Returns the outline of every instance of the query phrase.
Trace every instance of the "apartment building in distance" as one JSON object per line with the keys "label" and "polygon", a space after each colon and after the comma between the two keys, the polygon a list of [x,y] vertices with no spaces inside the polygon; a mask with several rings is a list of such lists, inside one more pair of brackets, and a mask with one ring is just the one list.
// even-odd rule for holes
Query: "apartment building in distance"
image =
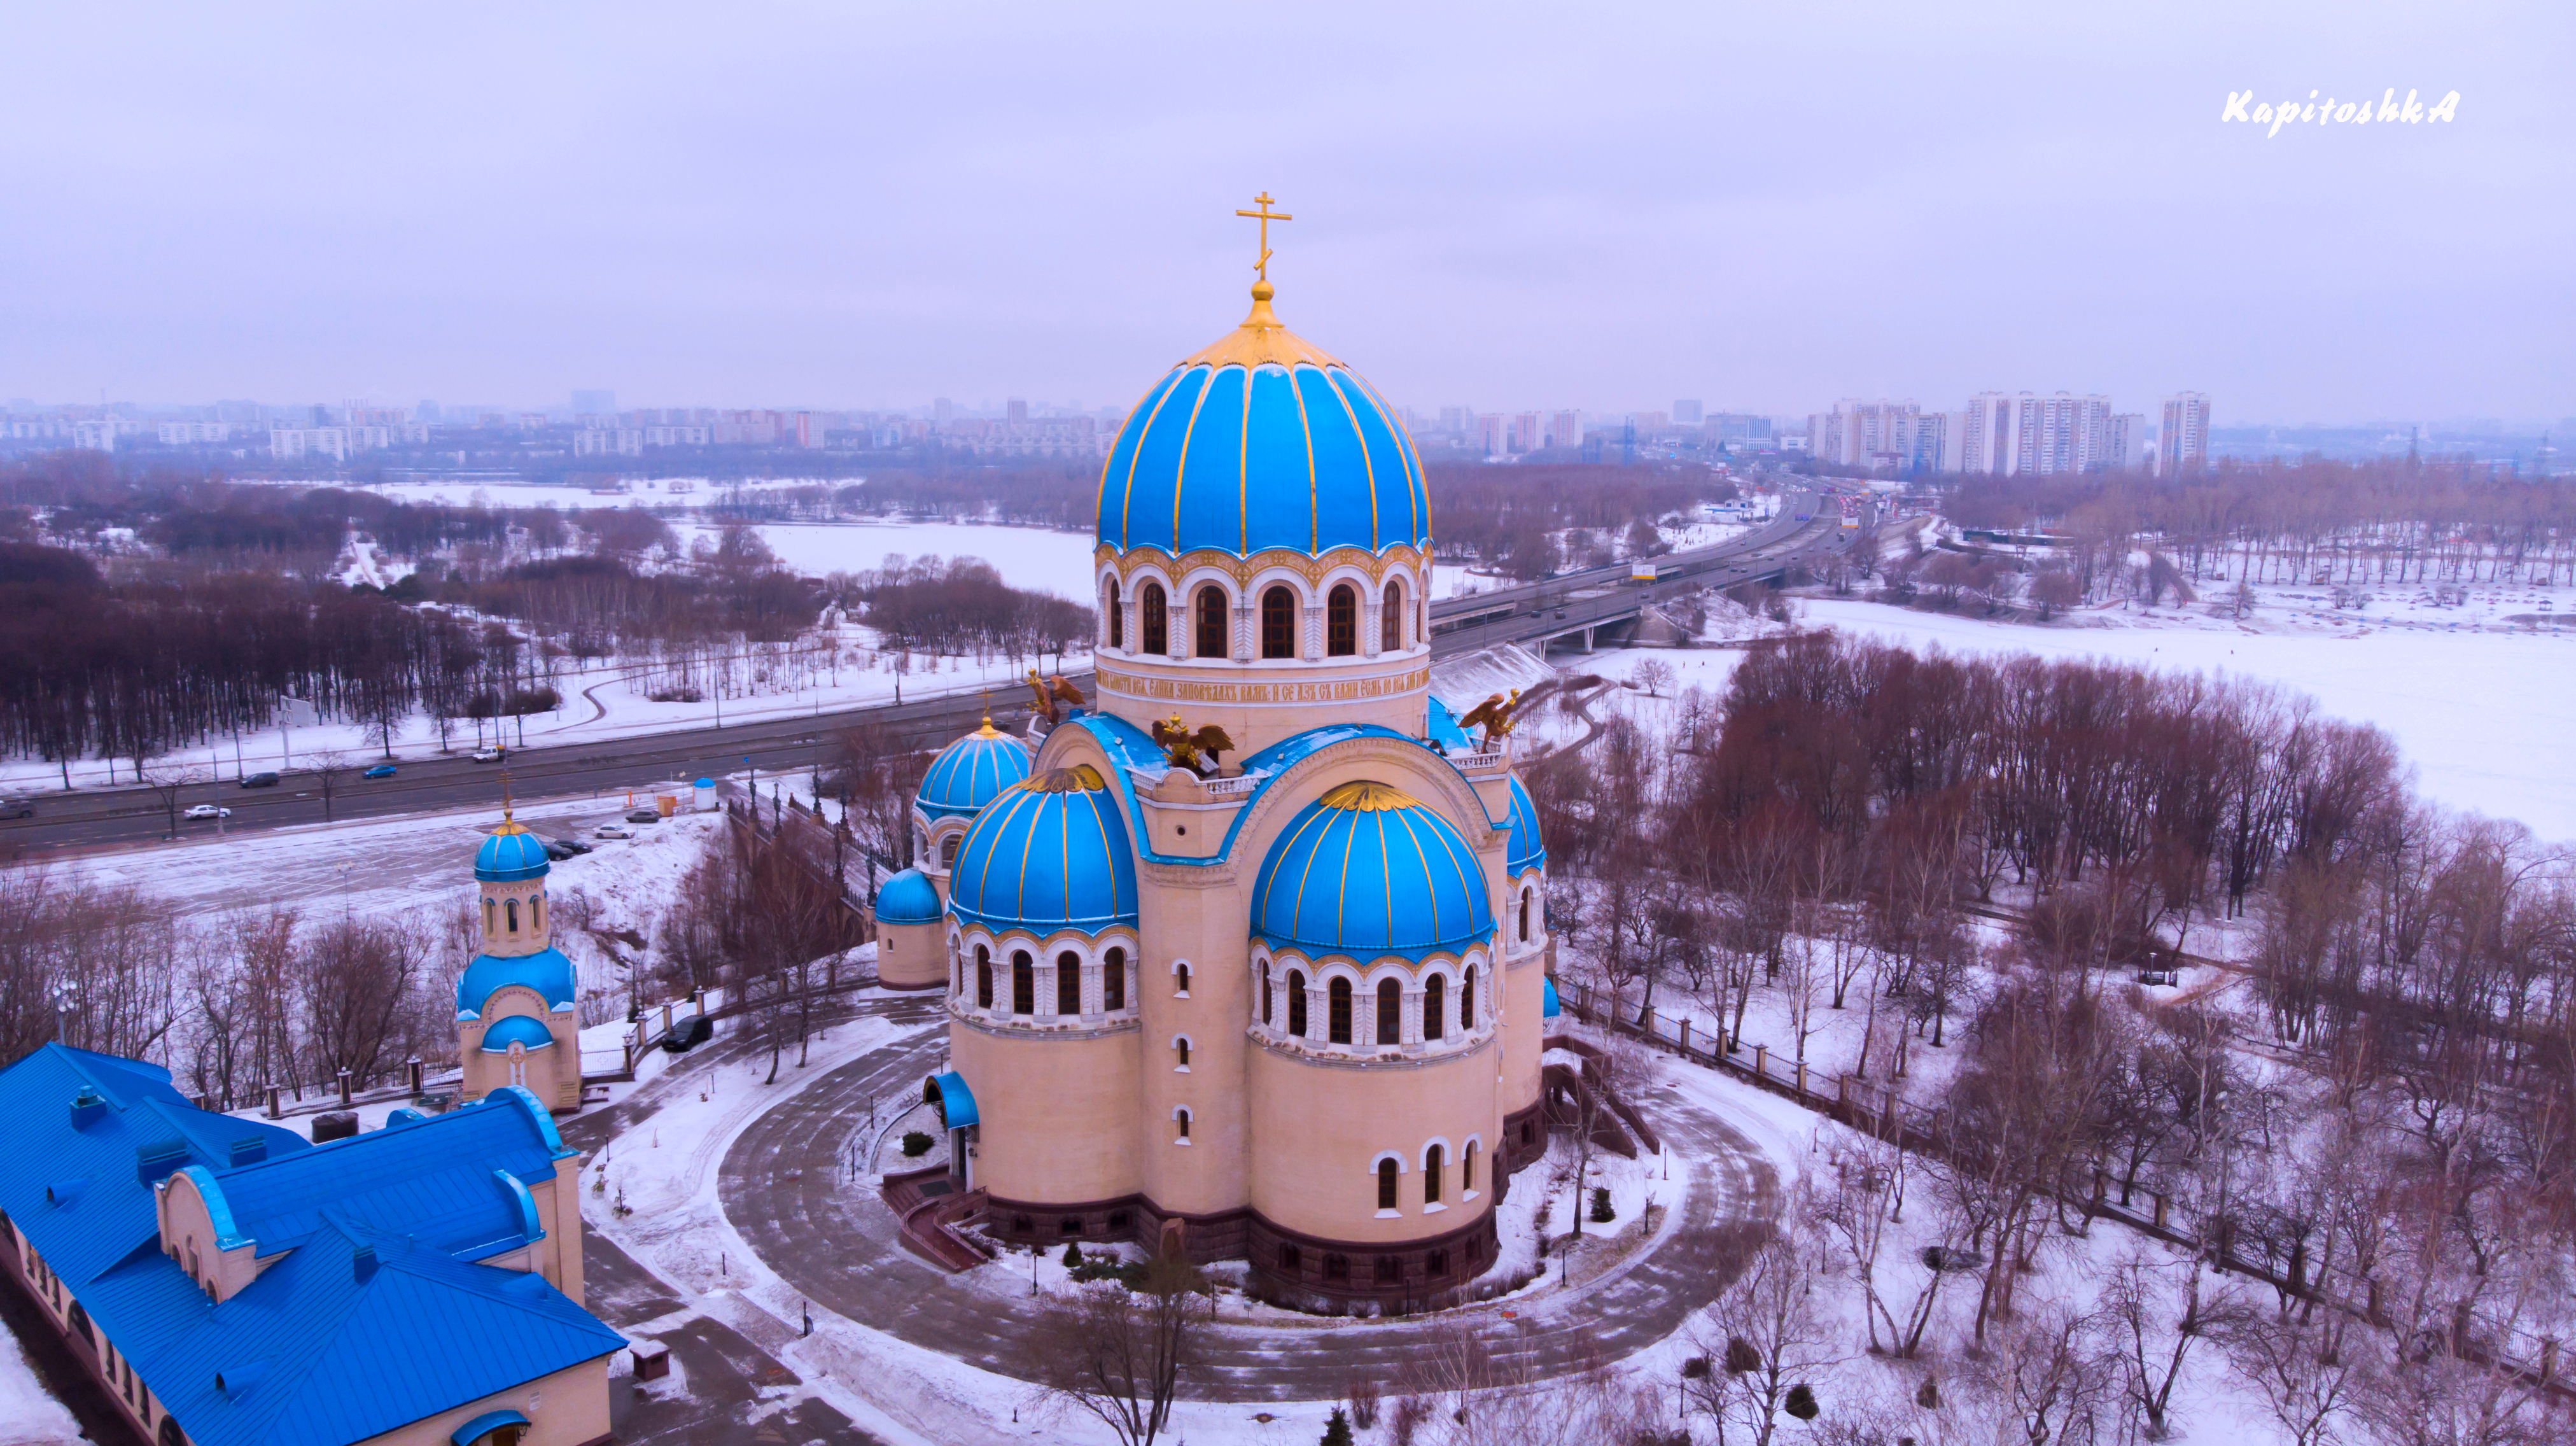
{"label": "apartment building in distance", "polygon": [[2210,431],[2210,403],[2206,393],[2184,392],[2167,398],[2163,403],[2156,458],[2158,475],[2175,475],[2204,467],[2207,462]]}
{"label": "apartment building in distance", "polygon": [[2105,470],[2113,465],[2111,406],[2107,396],[1988,392],[1970,398],[1959,419],[1957,463],[1951,470],[1981,474],[2063,473]]}

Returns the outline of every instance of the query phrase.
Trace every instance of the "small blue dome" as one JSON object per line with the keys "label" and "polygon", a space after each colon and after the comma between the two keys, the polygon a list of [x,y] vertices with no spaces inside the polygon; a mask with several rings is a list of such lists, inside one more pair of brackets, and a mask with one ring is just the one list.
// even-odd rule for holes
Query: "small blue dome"
{"label": "small blue dome", "polygon": [[1135,864],[1128,833],[1106,782],[1089,764],[1034,775],[1012,788],[979,816],[965,837],[951,880],[949,909],[959,920],[997,931],[1023,927],[1041,937],[1066,927],[1093,934],[1113,925],[1135,926],[1138,916]]}
{"label": "small blue dome", "polygon": [[1554,1019],[1561,1016],[1562,1009],[1557,989],[1552,978],[1545,978],[1543,982],[1543,997],[1542,1018],[1547,1019]]}
{"label": "small blue dome", "polygon": [[919,807],[934,818],[975,814],[1006,790],[1029,777],[1032,759],[1029,750],[1018,740],[993,728],[988,719],[981,727],[946,747],[927,769],[917,799]]}
{"label": "small blue dome", "polygon": [[1391,409],[1347,366],[1285,330],[1272,312],[1267,282],[1255,288],[1254,311],[1236,331],[1178,365],[1137,404],[1122,428],[1105,467],[1096,520],[1097,539],[1116,549],[1155,548],[1175,556],[1202,548],[1245,557],[1269,548],[1314,555],[1342,545],[1377,552],[1394,545],[1430,546],[1430,512],[1420,464]]}
{"label": "small blue dome", "polygon": [[1334,788],[1295,815],[1265,859],[1252,899],[1252,932],[1274,946],[1297,948],[1308,955],[1345,954],[1363,961],[1392,954],[1417,960],[1434,952],[1455,952],[1493,936],[1494,924],[1487,887],[1472,851],[1451,824],[1427,806],[1385,783],[1353,782]]}
{"label": "small blue dome", "polygon": [[1515,776],[1510,780],[1511,800],[1506,858],[1506,875],[1515,879],[1532,869],[1545,869],[1546,857],[1534,802],[1520,780]]}
{"label": "small blue dome", "polygon": [[524,826],[506,820],[478,849],[475,860],[475,877],[483,882],[512,882],[544,877],[550,868],[543,842]]}
{"label": "small blue dome", "polygon": [[567,956],[551,947],[529,955],[507,957],[485,954],[472,961],[457,985],[457,1008],[459,1017],[479,1017],[491,996],[501,988],[521,984],[534,990],[551,1010],[570,1007],[576,998],[575,971]]}
{"label": "small blue dome", "polygon": [[922,871],[916,868],[909,868],[888,877],[879,888],[874,905],[876,920],[880,925],[901,925],[935,923],[942,917],[942,910],[936,887]]}
{"label": "small blue dome", "polygon": [[522,1015],[513,1015],[496,1022],[487,1029],[483,1036],[479,1051],[486,1053],[504,1054],[514,1042],[532,1052],[552,1045],[554,1040],[547,1026],[537,1019]]}

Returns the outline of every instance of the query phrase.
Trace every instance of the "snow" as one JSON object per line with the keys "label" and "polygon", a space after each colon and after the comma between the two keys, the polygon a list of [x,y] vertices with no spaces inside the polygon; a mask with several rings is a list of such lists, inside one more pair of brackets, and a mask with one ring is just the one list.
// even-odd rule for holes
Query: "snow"
{"label": "snow", "polygon": [[[860,520],[840,524],[764,523],[754,528],[788,568],[812,576],[879,568],[889,555],[980,558],[994,565],[1012,586],[1045,591],[1091,606],[1093,600],[1092,567],[1094,540],[1090,534],[1021,527],[933,522],[884,522]],[[684,547],[717,533],[717,527],[700,522],[682,529]]]}
{"label": "snow", "polygon": [[0,1330],[0,1446],[52,1446],[83,1441],[85,1437],[77,1421],[39,1382],[13,1334]]}

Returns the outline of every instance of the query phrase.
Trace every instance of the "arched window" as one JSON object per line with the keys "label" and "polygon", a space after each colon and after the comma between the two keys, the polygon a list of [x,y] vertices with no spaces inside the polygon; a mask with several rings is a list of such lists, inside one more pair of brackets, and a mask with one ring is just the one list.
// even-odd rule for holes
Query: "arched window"
{"label": "arched window", "polygon": [[1399,651],[1403,646],[1403,589],[1400,581],[1390,580],[1386,587],[1382,608],[1380,648],[1384,651]]}
{"label": "arched window", "polygon": [[1190,1139],[1192,1118],[1191,1113],[1186,1107],[1175,1111],[1176,1139],[1186,1142]]}
{"label": "arched window", "polygon": [[1444,1037],[1445,994],[1445,977],[1434,973],[1425,982],[1423,1009],[1422,1037],[1426,1041],[1437,1041]]}
{"label": "arched window", "polygon": [[994,985],[992,965],[988,949],[978,944],[975,950],[977,989],[977,1007],[989,1010],[994,1003]]}
{"label": "arched window", "polygon": [[1107,645],[1113,647],[1124,647],[1122,595],[1118,581],[1113,578],[1108,581],[1106,595],[1106,609]]}
{"label": "arched window", "polygon": [[1435,1204],[1441,1201],[1442,1183],[1444,1172],[1444,1160],[1441,1146],[1434,1144],[1427,1148],[1424,1160],[1423,1198],[1426,1204]]}
{"label": "arched window", "polygon": [[953,872],[962,843],[963,833],[952,833],[943,840],[940,851],[941,867],[944,872]]}
{"label": "arched window", "polygon": [[1461,1162],[1461,1177],[1462,1195],[1474,1193],[1475,1188],[1475,1172],[1478,1150],[1477,1142],[1471,1139],[1462,1147]]}
{"label": "arched window", "polygon": [[1472,1032],[1475,1027],[1475,1019],[1478,977],[1477,967],[1470,965],[1464,971],[1459,1001],[1460,1025],[1462,1032]]}
{"label": "arched window", "polygon": [[1337,1044],[1352,1044],[1352,983],[1344,977],[1331,980],[1328,989],[1328,1041]]}
{"label": "arched window", "polygon": [[1056,964],[1056,1012],[1060,1015],[1078,1015],[1082,1012],[1081,961],[1078,954],[1069,951],[1060,954]]}
{"label": "arched window", "polygon": [[1287,982],[1288,996],[1288,1032],[1292,1037],[1305,1038],[1308,1034],[1307,978],[1302,972],[1292,971]]}
{"label": "arched window", "polygon": [[1185,997],[1189,994],[1191,985],[1190,966],[1184,961],[1176,964],[1174,972],[1176,994]]}
{"label": "arched window", "polygon": [[507,932],[513,935],[520,933],[519,907],[518,901],[514,898],[505,901],[504,907],[507,924]]}
{"label": "arched window", "polygon": [[1169,654],[1169,633],[1166,610],[1166,594],[1160,583],[1148,581],[1140,593],[1140,628],[1144,653],[1158,655]]}
{"label": "arched window", "polygon": [[1012,957],[1012,1013],[1018,1016],[1034,1015],[1034,962],[1026,951],[1016,951]]}
{"label": "arched window", "polygon": [[1327,616],[1327,655],[1332,656],[1351,656],[1357,652],[1356,630],[1357,598],[1356,590],[1346,583],[1335,586],[1328,595]]}
{"label": "arched window", "polygon": [[483,899],[484,931],[488,936],[496,931],[496,900],[489,898]]}
{"label": "arched window", "polygon": [[1296,602],[1294,594],[1285,586],[1275,585],[1263,592],[1260,603],[1261,639],[1261,656],[1265,659],[1288,659],[1296,656],[1295,637]]}
{"label": "arched window", "polygon": [[1398,1208],[1398,1163],[1393,1157],[1379,1160],[1377,1167],[1377,1209],[1390,1211]]}
{"label": "arched window", "polygon": [[1395,979],[1385,979],[1376,988],[1376,1022],[1375,1043],[1382,1046],[1400,1043],[1401,1031],[1401,987]]}
{"label": "arched window", "polygon": [[1530,891],[1524,890],[1520,898],[1518,909],[1518,937],[1520,942],[1528,942],[1531,936],[1530,923],[1532,897]]}
{"label": "arched window", "polygon": [[159,1429],[157,1441],[157,1446],[188,1446],[187,1438],[174,1418],[165,1416]]}
{"label": "arched window", "polygon": [[1262,1025],[1269,1026],[1274,1022],[1273,1005],[1273,982],[1265,966],[1261,980],[1260,1002],[1260,1017]]}
{"label": "arched window", "polygon": [[1122,949],[1114,947],[1105,952],[1103,968],[1103,1006],[1105,1011],[1112,1012],[1123,1010],[1126,1006],[1126,957]]}
{"label": "arched window", "polygon": [[544,928],[544,895],[540,893],[530,898],[531,916],[531,929],[535,932],[542,932]]}
{"label": "arched window", "polygon": [[951,951],[952,961],[952,997],[962,997],[964,993],[964,963],[952,944]]}
{"label": "arched window", "polygon": [[1230,651],[1227,642],[1226,598],[1222,589],[1213,583],[1200,587],[1195,596],[1195,629],[1194,656],[1206,658],[1225,657]]}
{"label": "arched window", "polygon": [[1184,1036],[1175,1039],[1173,1045],[1176,1069],[1185,1070],[1189,1069],[1191,1048],[1189,1040]]}

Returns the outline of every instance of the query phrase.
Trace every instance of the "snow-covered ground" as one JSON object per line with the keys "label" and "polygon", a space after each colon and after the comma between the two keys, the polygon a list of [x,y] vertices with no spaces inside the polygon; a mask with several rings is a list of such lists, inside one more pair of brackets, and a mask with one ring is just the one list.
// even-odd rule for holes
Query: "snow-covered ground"
{"label": "snow-covered ground", "polygon": [[[786,567],[813,576],[880,568],[889,555],[980,558],[994,565],[1012,586],[1049,592],[1090,606],[1094,593],[1091,580],[1094,539],[1086,533],[1011,526],[902,521],[855,520],[844,523],[761,523],[755,529]],[[715,525],[697,522],[681,530],[684,547],[719,531]]]}
{"label": "snow-covered ground", "polygon": [[13,1334],[0,1330],[0,1446],[66,1446],[86,1439],[77,1421],[38,1381]]}

